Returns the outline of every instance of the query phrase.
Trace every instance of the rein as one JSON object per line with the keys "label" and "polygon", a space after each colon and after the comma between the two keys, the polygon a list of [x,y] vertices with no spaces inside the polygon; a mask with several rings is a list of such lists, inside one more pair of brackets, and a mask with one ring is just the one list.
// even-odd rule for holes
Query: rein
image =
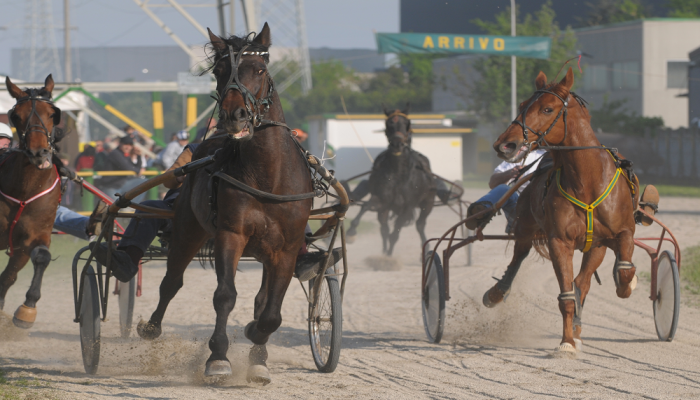
{"label": "rein", "polygon": [[[46,136],[52,153],[56,153],[55,146],[55,130],[61,119],[61,111],[55,105],[51,98],[40,95],[40,91],[36,89],[28,89],[30,95],[18,99],[16,104],[8,112],[8,119],[11,126],[15,126],[12,122],[14,112],[17,106],[27,101],[31,101],[31,110],[23,131],[17,130],[20,141],[20,146],[27,155],[32,156],[26,149],[26,136],[29,132],[36,131],[43,132]],[[37,101],[43,102],[48,104],[54,109],[55,115],[53,119],[54,127],[50,132],[36,110],[36,105]],[[41,124],[31,124],[32,117],[35,115]]]}

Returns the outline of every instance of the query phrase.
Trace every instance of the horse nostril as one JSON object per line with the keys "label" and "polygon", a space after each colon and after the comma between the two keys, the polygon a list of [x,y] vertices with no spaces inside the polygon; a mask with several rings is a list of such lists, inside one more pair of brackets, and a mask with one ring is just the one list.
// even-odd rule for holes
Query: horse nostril
{"label": "horse nostril", "polygon": [[500,146],[500,151],[503,153],[510,153],[516,150],[517,146],[516,143],[512,142],[507,142],[509,143],[505,143]]}
{"label": "horse nostril", "polygon": [[236,110],[233,115],[234,115],[235,119],[240,120],[245,119],[245,110],[242,108],[240,108]]}

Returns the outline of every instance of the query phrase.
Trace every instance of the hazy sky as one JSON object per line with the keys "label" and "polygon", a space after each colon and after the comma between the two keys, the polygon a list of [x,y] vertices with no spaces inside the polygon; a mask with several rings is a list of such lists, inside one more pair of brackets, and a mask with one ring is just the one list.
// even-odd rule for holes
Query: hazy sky
{"label": "hazy sky", "polygon": [[[356,48],[376,48],[373,32],[399,32],[399,0],[304,0],[309,47]],[[71,25],[78,28],[72,32],[72,46],[95,47],[151,45],[177,45],[131,0],[71,0]],[[25,4],[30,0],[0,0],[0,45],[0,74],[10,73],[10,48],[22,48],[26,13]],[[155,13],[185,42],[192,45],[205,43],[204,37],[177,12],[171,8],[154,8]],[[187,9],[201,25],[211,27],[213,32],[219,32],[215,7]],[[63,0],[52,0],[54,25],[63,27]],[[216,0],[181,0],[179,4],[215,4]],[[55,36],[58,46],[63,47],[63,29],[55,29]],[[242,33],[244,27],[240,10],[237,14],[237,33]],[[150,0],[154,4],[166,4],[166,0]],[[273,46],[275,31],[272,25]]]}

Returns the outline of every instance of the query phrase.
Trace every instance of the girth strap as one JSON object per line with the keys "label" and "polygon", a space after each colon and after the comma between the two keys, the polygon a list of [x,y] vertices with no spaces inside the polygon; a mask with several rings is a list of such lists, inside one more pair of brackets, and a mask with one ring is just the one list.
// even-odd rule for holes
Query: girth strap
{"label": "girth strap", "polygon": [[562,187],[560,183],[561,168],[556,170],[556,179],[558,190],[564,197],[575,205],[580,207],[586,211],[587,228],[586,231],[586,243],[583,250],[584,253],[590,250],[593,238],[593,227],[594,221],[593,214],[593,210],[607,198],[618,180],[621,173],[621,168],[617,168],[613,178],[603,193],[594,202],[589,205],[577,199],[566,192]]}
{"label": "girth strap", "polygon": [[243,191],[256,197],[262,198],[278,202],[287,202],[298,201],[318,197],[324,194],[320,191],[310,192],[294,195],[276,195],[253,188],[239,181],[225,173],[220,171],[217,171],[212,174],[212,177],[216,177],[222,179]]}

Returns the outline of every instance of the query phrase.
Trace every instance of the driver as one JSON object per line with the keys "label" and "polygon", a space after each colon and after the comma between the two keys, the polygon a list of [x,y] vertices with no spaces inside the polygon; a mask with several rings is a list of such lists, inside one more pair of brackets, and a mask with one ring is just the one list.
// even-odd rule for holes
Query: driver
{"label": "driver", "polygon": [[[516,182],[523,172],[535,172],[546,151],[542,149],[536,149],[528,154],[524,162],[513,163],[506,161],[501,162],[495,169],[489,180],[489,186],[491,190],[484,196],[469,206],[467,216],[469,217],[494,206],[506,193],[510,189],[510,185]],[[517,189],[507,200],[502,207],[506,217],[507,221],[506,233],[510,234],[514,225],[516,206],[519,195],[530,182],[526,182]],[[476,228],[485,226],[492,218],[496,213],[491,212],[474,219],[467,220],[466,225],[468,229],[475,230]],[[525,147],[520,151],[528,151]]]}

